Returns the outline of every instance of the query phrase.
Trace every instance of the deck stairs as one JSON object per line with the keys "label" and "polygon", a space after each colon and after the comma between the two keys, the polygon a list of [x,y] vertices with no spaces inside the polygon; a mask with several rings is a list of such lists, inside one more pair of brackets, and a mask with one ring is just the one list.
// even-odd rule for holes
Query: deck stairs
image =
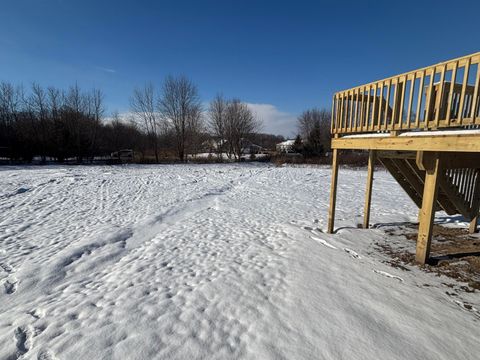
{"label": "deck stairs", "polygon": [[[480,168],[462,168],[458,169],[443,169],[440,176],[435,211],[443,210],[449,215],[461,214],[466,220],[470,221],[477,215],[476,213],[480,199]],[[421,209],[424,190],[425,171],[419,168],[414,157],[383,157],[379,155],[379,160],[390,173],[417,206]]]}

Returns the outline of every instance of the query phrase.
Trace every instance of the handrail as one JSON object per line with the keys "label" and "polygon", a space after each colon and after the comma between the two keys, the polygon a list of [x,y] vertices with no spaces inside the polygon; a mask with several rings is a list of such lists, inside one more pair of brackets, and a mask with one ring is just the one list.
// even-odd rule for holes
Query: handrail
{"label": "handrail", "polygon": [[480,95],[479,91],[480,77],[480,52],[474,54],[447,61],[338,92],[333,96],[331,134],[343,134],[377,132],[423,130],[457,127],[462,127],[480,124]]}

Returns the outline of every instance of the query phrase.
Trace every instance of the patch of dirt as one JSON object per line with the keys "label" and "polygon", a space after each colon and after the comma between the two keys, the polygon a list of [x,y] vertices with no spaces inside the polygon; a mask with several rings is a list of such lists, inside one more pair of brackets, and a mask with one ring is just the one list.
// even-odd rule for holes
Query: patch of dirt
{"label": "patch of dirt", "polygon": [[[469,234],[467,229],[446,227],[434,224],[429,264],[419,267],[426,271],[449,277],[468,284],[461,289],[467,292],[473,292],[480,289],[480,238],[479,234]],[[403,235],[409,243],[408,246],[396,246],[396,244],[389,241],[381,244],[377,244],[385,254],[392,258],[386,262],[392,266],[407,271],[409,270],[407,266],[418,266],[415,262],[415,245],[418,233],[418,224],[409,223],[387,228],[385,231],[386,235],[395,236]]]}

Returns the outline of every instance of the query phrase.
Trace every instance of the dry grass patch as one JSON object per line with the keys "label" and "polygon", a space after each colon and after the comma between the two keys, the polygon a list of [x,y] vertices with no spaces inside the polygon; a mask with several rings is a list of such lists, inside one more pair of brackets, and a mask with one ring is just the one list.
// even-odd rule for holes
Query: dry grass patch
{"label": "dry grass patch", "polygon": [[[467,230],[462,228],[455,228],[438,225],[434,225],[433,230],[430,258],[430,263],[419,267],[426,271],[447,276],[469,285],[462,288],[468,292],[472,292],[476,290],[480,290],[480,238],[479,234],[469,234]],[[409,243],[404,246],[396,246],[399,244],[388,241],[381,244],[377,244],[385,254],[389,255],[392,259],[387,261],[392,266],[408,271],[407,265],[416,266],[415,261],[415,245],[418,233],[418,224],[407,223],[396,226],[388,227],[385,231],[387,235],[394,236],[403,235]]]}

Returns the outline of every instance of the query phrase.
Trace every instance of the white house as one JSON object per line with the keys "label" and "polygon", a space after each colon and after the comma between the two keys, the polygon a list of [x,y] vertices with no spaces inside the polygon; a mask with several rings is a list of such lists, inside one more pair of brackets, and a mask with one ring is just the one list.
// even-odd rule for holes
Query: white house
{"label": "white house", "polygon": [[294,147],[295,140],[294,139],[290,139],[277,144],[276,143],[276,148],[277,152],[286,153],[293,153],[294,151],[293,147]]}

